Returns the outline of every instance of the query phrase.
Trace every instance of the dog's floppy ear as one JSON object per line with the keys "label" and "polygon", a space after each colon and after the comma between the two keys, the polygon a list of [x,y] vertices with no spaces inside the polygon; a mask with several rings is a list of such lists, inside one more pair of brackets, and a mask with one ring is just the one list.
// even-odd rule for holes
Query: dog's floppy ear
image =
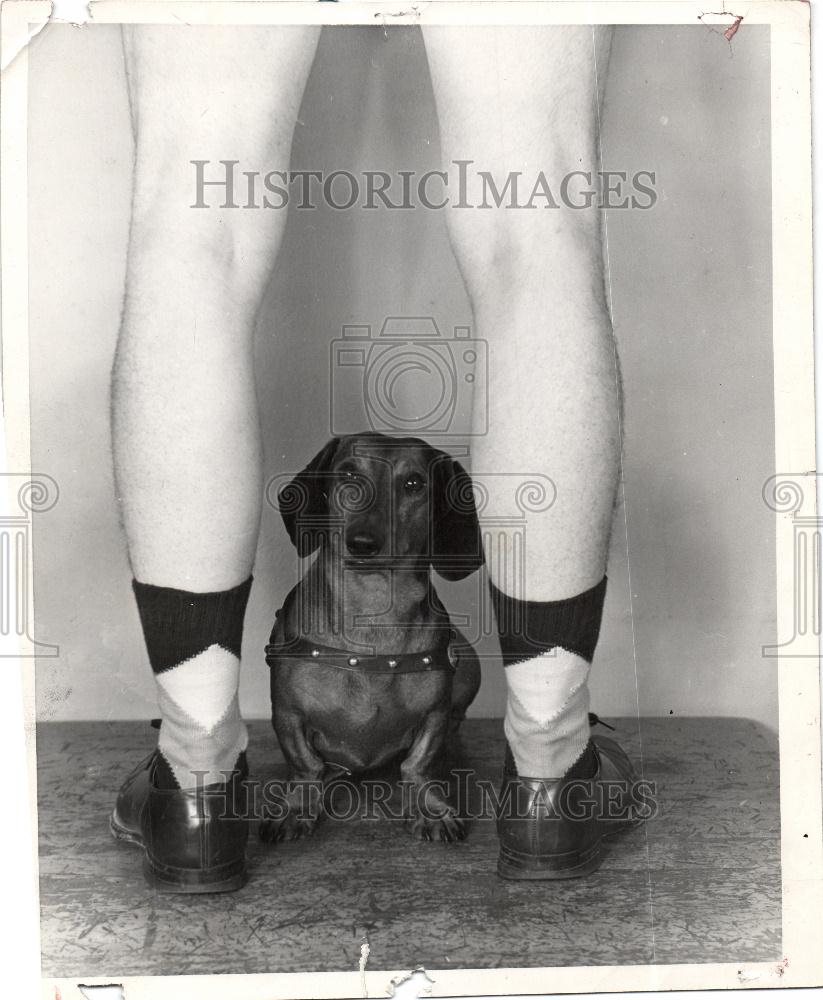
{"label": "dog's floppy ear", "polygon": [[289,536],[301,557],[308,556],[317,549],[328,518],[328,474],[341,439],[334,437],[326,444],[300,473],[278,491],[278,507]]}
{"label": "dog's floppy ear", "polygon": [[442,452],[432,448],[430,475],[432,485],[431,518],[431,562],[434,569],[447,580],[460,580],[479,568],[483,563],[483,550],[471,478],[459,462]]}

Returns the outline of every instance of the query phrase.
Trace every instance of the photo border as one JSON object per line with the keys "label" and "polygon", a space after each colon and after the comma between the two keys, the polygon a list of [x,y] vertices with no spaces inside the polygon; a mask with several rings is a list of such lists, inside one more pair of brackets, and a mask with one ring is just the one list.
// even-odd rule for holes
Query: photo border
{"label": "photo border", "polygon": [[[814,928],[823,926],[823,834],[821,830],[819,638],[811,632],[794,640],[792,656],[778,656],[783,961],[779,962],[495,969],[427,969],[433,996],[454,996],[807,986],[823,983],[823,952]],[[801,0],[747,0],[739,31],[754,23],[771,25],[772,230],[775,474],[807,485],[803,514],[816,517],[812,279],[811,123],[809,5]],[[95,0],[91,7],[91,23],[376,24],[604,24],[709,25],[722,32],[737,19],[734,13],[707,13],[699,4],[677,0],[621,2],[449,0],[408,5],[370,2],[320,3],[310,0],[204,0],[195,3],[156,0]],[[0,149],[3,162],[0,243],[2,258],[2,350],[8,469],[30,470],[27,215],[27,41],[47,24],[53,8],[46,0],[5,0],[0,9],[3,73]],[[120,977],[112,969],[109,976],[42,980],[44,998],[79,999],[78,985],[123,984],[128,1000],[167,997],[209,1000],[229,994],[235,999],[324,998],[389,995],[391,979],[410,970],[354,970],[350,972],[249,975]],[[794,522],[790,512],[775,513],[777,570],[777,645],[784,645],[794,638]],[[36,760],[34,736],[34,660],[21,648],[21,673],[35,860],[37,866]],[[29,573],[29,607],[34,605]]]}

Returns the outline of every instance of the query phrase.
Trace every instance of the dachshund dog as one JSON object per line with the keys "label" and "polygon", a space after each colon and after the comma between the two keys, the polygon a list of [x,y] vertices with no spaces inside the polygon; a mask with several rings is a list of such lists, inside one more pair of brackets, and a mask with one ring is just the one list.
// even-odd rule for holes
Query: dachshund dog
{"label": "dachshund dog", "polygon": [[[465,827],[435,778],[443,767],[446,736],[457,729],[480,685],[480,665],[475,651],[453,626],[430,580],[431,567],[449,581],[463,578],[483,564],[482,546],[470,478],[457,461],[421,440],[370,433],[332,439],[299,475],[278,493],[278,503],[287,531],[301,558],[318,551],[317,557],[278,612],[266,653],[271,672],[272,722],[287,763],[290,781],[324,782],[342,773],[359,775],[402,757],[399,774],[412,792],[406,825],[419,839],[459,840]],[[317,822],[291,800],[281,819],[263,821],[259,832],[262,840],[293,839],[311,831]]]}

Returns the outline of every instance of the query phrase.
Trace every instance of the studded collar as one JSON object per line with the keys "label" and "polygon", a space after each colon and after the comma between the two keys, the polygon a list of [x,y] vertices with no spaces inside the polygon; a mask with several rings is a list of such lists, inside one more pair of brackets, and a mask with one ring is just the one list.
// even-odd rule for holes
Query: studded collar
{"label": "studded collar", "polygon": [[453,671],[456,667],[447,644],[441,643],[437,646],[419,652],[396,654],[367,654],[357,651],[323,645],[299,636],[280,644],[269,643],[265,648],[267,662],[271,668],[284,660],[292,659],[309,660],[347,670],[372,674],[421,673],[442,670]]}

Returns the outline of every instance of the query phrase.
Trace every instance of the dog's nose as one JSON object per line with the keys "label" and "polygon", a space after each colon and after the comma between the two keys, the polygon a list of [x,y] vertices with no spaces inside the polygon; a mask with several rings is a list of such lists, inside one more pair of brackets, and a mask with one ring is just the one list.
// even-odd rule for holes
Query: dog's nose
{"label": "dog's nose", "polygon": [[361,532],[358,532],[346,538],[346,544],[348,552],[352,555],[359,558],[373,556],[379,552],[381,547],[378,541],[373,535]]}

